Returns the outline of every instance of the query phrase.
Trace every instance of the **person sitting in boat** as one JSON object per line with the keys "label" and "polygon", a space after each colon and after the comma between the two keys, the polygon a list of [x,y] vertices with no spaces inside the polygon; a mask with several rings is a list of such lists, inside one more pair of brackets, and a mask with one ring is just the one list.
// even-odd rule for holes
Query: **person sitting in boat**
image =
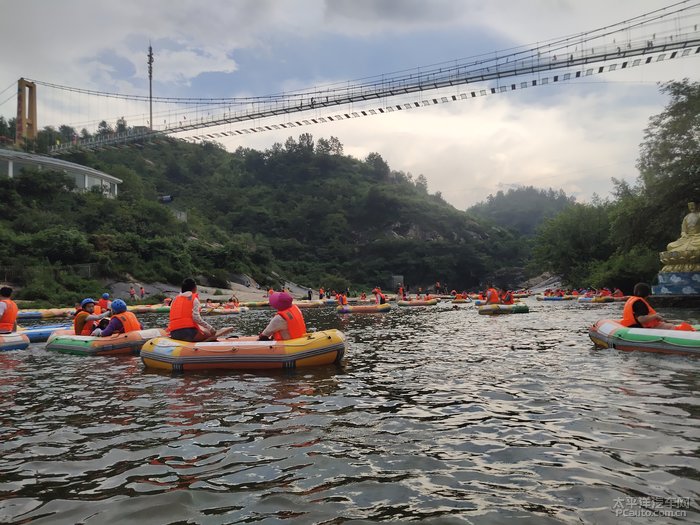
{"label": "person sitting in boat", "polygon": [[490,284],[489,283],[486,293],[486,304],[500,304],[501,300],[500,301],[500,296],[497,289]]}
{"label": "person sitting in boat", "polygon": [[172,302],[172,298],[168,297],[165,297],[163,301],[163,304],[166,306],[170,306]]}
{"label": "person sitting in boat", "polygon": [[16,322],[19,310],[17,305],[11,298],[13,291],[12,287],[4,286],[0,288],[0,333],[5,334],[15,332],[17,329],[17,322]]}
{"label": "person sitting in boat", "polygon": [[211,340],[216,337],[216,332],[213,326],[204,321],[201,317],[201,305],[198,297],[196,281],[190,277],[183,280],[181,287],[181,293],[172,301],[170,310],[168,330],[171,338],[184,341],[195,342]]}
{"label": "person sitting in boat", "polygon": [[676,325],[667,321],[653,309],[646,299],[650,295],[651,289],[650,284],[640,282],[635,285],[632,296],[625,303],[623,311],[623,318],[617,322],[627,327],[685,330],[696,331],[687,321]]}
{"label": "person sitting in boat", "polygon": [[236,295],[235,294],[231,296],[229,300],[225,305],[226,308],[237,308],[241,305]]}
{"label": "person sitting in boat", "polygon": [[612,293],[610,289],[606,287],[604,287],[599,291],[598,296],[603,297],[607,297],[612,296]]}
{"label": "person sitting in boat", "polygon": [[512,291],[511,290],[507,290],[502,294],[501,299],[501,303],[503,304],[510,305],[515,303]]}
{"label": "person sitting in boat", "polygon": [[84,298],[80,304],[82,309],[74,316],[74,333],[77,335],[91,335],[94,329],[98,327],[99,321],[109,316],[111,311],[108,311],[98,313],[95,300],[91,298]]}
{"label": "person sitting in boat", "polygon": [[128,311],[126,303],[120,299],[115,299],[112,303],[112,316],[108,325],[104,328],[97,328],[90,334],[94,336],[107,337],[115,334],[126,333],[143,329],[142,325],[133,313]]}
{"label": "person sitting in boat", "polygon": [[109,293],[103,293],[100,299],[98,300],[97,304],[102,312],[106,311],[110,309],[111,302],[109,299],[110,296]]}
{"label": "person sitting in boat", "polygon": [[366,293],[363,291],[360,296],[360,300],[363,301],[367,299]]}
{"label": "person sitting in boat", "polygon": [[293,304],[293,299],[291,295],[286,292],[274,292],[269,299],[269,303],[277,312],[263,331],[259,334],[258,339],[262,341],[271,340],[285,340],[294,339],[302,337],[306,334],[306,327],[302,313],[298,306]]}
{"label": "person sitting in boat", "polygon": [[619,288],[615,287],[613,293],[612,292],[613,297],[624,297],[624,294]]}
{"label": "person sitting in boat", "polygon": [[338,293],[336,297],[336,298],[338,305],[346,305],[348,304],[348,300],[346,295],[342,293]]}
{"label": "person sitting in boat", "polygon": [[386,301],[386,297],[382,292],[380,287],[376,287],[372,292],[374,295],[376,304],[385,304],[387,300]]}

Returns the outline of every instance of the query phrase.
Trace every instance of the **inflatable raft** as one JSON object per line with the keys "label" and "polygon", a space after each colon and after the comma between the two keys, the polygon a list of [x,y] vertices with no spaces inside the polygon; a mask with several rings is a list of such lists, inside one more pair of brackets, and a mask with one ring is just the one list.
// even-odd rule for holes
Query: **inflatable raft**
{"label": "inflatable raft", "polygon": [[237,315],[241,313],[249,310],[249,308],[245,306],[241,306],[237,307],[232,307],[228,308],[222,307],[202,307],[201,312],[202,315]]}
{"label": "inflatable raft", "polygon": [[576,302],[583,303],[595,303],[593,304],[611,303],[616,300],[611,296],[595,296],[593,297],[579,296]]}
{"label": "inflatable raft", "polygon": [[526,304],[520,303],[515,304],[492,304],[480,306],[477,308],[479,314],[484,315],[514,314],[519,313],[529,313],[529,308]]}
{"label": "inflatable raft", "polygon": [[0,334],[0,351],[22,350],[27,348],[30,343],[28,336],[22,333],[16,332],[6,334]]}
{"label": "inflatable raft", "polygon": [[428,300],[422,299],[420,300],[412,300],[408,301],[402,300],[397,301],[398,306],[429,306],[438,304],[438,299],[432,299]]}
{"label": "inflatable raft", "polygon": [[547,296],[537,295],[535,300],[542,301],[567,301],[576,299],[576,296],[571,295],[559,296]]}
{"label": "inflatable raft", "polygon": [[42,319],[56,317],[69,317],[73,316],[75,312],[75,308],[54,308],[50,309],[24,310],[19,310],[16,320],[38,319]]}
{"label": "inflatable raft", "polygon": [[18,333],[26,334],[31,343],[44,342],[53,334],[58,331],[70,331],[72,334],[73,324],[62,324],[60,325],[43,325],[28,327],[18,328]]}
{"label": "inflatable raft", "polygon": [[[700,356],[700,331],[689,331],[625,327],[615,320],[605,320],[597,322],[589,328],[589,337],[598,348],[612,348],[625,351],[638,351],[671,354],[688,354]],[[695,325],[696,330],[700,330],[700,325]]]}
{"label": "inflatable raft", "polygon": [[160,329],[147,329],[104,337],[99,337],[80,335],[71,335],[63,333],[55,333],[50,337],[45,348],[50,351],[79,355],[113,355],[138,354],[144,344],[151,339],[164,336],[167,331]]}
{"label": "inflatable raft", "polygon": [[133,313],[137,314],[156,313],[170,313],[170,306],[162,304],[145,304],[143,305],[130,305],[126,308]]}
{"label": "inflatable raft", "polygon": [[384,304],[374,304],[352,305],[342,305],[337,307],[336,309],[338,313],[382,313],[387,312],[391,310],[391,306],[388,302]]}
{"label": "inflatable raft", "polygon": [[333,329],[306,334],[303,338],[282,341],[258,341],[256,337],[235,338],[212,342],[195,343],[176,340],[166,337],[155,338],[147,342],[141,350],[141,359],[146,367],[177,372],[228,369],[287,369],[340,363],[347,347],[345,335],[338,330]]}

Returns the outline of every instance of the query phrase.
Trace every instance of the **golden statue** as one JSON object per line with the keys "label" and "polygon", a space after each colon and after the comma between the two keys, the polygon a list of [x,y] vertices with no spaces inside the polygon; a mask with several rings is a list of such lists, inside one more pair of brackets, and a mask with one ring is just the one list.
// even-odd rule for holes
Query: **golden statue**
{"label": "golden statue", "polygon": [[700,272],[700,212],[697,208],[695,202],[688,202],[689,213],[684,218],[682,222],[680,238],[668,244],[667,251],[661,253],[660,258],[664,265],[662,272]]}

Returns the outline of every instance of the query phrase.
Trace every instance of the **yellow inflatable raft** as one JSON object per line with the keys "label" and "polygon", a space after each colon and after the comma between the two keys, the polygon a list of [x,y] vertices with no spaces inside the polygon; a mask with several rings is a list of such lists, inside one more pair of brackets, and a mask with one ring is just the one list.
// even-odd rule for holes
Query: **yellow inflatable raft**
{"label": "yellow inflatable raft", "polygon": [[186,342],[164,337],[155,338],[147,342],[141,350],[141,357],[145,367],[178,372],[229,369],[287,369],[340,363],[347,348],[345,335],[336,329],[307,333],[304,337],[283,341],[258,341],[256,337],[233,338],[212,342]]}

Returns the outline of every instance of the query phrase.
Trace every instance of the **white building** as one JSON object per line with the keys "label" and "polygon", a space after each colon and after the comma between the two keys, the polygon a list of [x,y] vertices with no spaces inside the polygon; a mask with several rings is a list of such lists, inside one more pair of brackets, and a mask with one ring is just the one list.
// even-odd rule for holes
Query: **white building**
{"label": "white building", "polygon": [[89,190],[95,187],[99,187],[105,195],[113,198],[117,196],[118,186],[122,180],[95,169],[51,157],[0,148],[0,176],[6,176],[11,178],[18,175],[22,169],[27,168],[38,170],[60,171],[74,178],[78,189]]}

